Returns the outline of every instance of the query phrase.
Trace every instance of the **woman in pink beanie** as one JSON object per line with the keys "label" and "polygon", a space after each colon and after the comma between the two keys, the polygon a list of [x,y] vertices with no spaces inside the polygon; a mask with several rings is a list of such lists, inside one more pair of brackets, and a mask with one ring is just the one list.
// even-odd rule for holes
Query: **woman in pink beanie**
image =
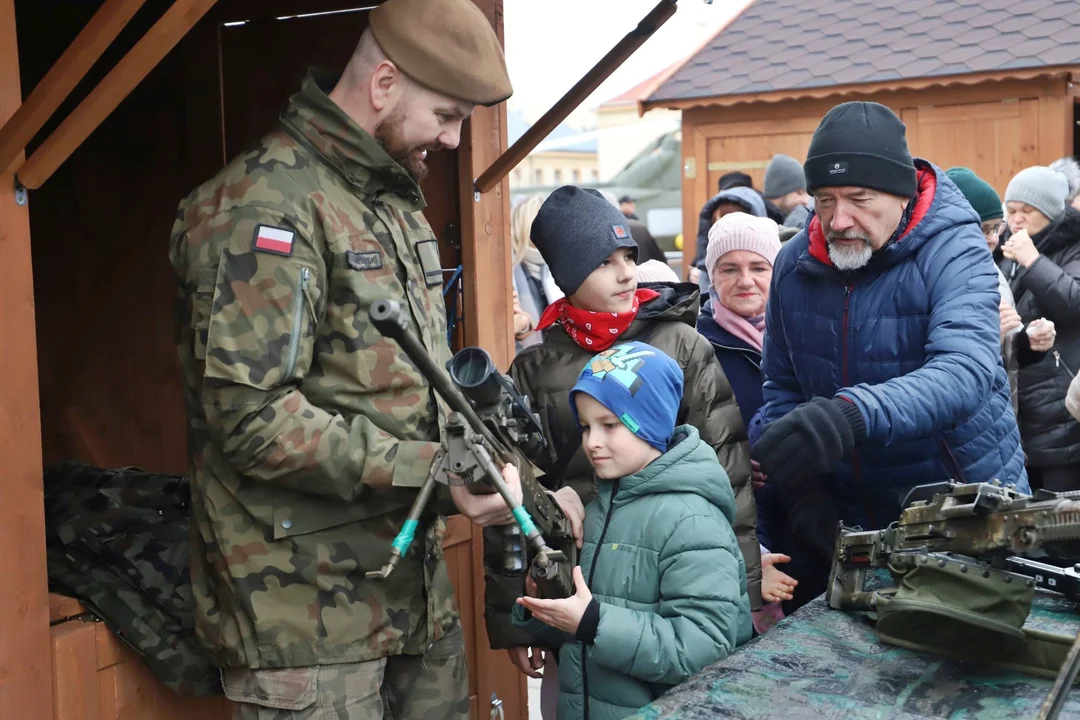
{"label": "woman in pink beanie", "polygon": [[[764,332],[764,316],[775,259],[781,248],[778,226],[772,219],[733,212],[719,219],[709,231],[705,265],[711,280],[710,296],[698,318],[697,328],[712,344],[716,355],[733,387],[744,421],[749,429],[754,415],[764,403],[762,393],[761,356]],[[755,626],[761,633],[781,616],[778,602],[791,599],[796,581],[776,568],[776,564],[790,561],[789,556],[768,553],[770,529],[767,491],[762,487],[755,492],[759,503],[758,539],[762,546],[762,598],[769,605],[754,615]]]}

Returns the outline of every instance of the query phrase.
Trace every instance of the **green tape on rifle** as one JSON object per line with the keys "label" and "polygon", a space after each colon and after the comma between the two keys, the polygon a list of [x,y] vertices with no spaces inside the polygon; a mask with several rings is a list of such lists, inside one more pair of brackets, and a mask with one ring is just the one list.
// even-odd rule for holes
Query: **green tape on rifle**
{"label": "green tape on rifle", "polygon": [[512,510],[512,514],[527,537],[528,536],[537,531],[535,524],[526,510],[522,505]]}
{"label": "green tape on rifle", "polygon": [[418,526],[418,520],[407,519],[404,523],[401,530],[392,543],[392,547],[396,549],[403,558],[414,539],[415,532]]}

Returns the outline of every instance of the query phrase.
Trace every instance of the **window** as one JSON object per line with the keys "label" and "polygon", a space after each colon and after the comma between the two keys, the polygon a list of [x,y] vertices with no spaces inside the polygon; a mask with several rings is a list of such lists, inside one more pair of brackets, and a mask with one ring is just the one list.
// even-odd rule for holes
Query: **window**
{"label": "window", "polygon": [[523,177],[523,171],[519,168],[514,170],[513,177],[514,183],[520,185],[522,181]]}
{"label": "window", "polygon": [[561,169],[554,169],[553,172],[553,184],[558,186],[562,185],[563,181],[563,173]]}
{"label": "window", "polygon": [[599,172],[597,168],[593,168],[591,171],[591,176],[593,181],[599,181]]}
{"label": "window", "polygon": [[543,170],[538,168],[533,171],[533,184],[538,186],[544,184],[543,179]]}
{"label": "window", "polygon": [[572,172],[572,182],[576,185],[581,183],[582,175],[580,169],[574,169]]}

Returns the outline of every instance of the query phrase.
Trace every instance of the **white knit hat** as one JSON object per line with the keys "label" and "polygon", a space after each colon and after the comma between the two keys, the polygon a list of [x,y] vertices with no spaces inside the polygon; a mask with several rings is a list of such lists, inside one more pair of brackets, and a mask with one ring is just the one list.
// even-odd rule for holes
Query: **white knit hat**
{"label": "white knit hat", "polygon": [[637,279],[639,283],[679,283],[679,277],[675,272],[667,263],[653,259],[637,265]]}
{"label": "white knit hat", "polygon": [[756,217],[743,213],[731,213],[718,220],[709,231],[706,258],[706,271],[711,274],[717,261],[726,253],[736,250],[745,250],[758,254],[772,265],[781,248],[778,225],[770,218]]}

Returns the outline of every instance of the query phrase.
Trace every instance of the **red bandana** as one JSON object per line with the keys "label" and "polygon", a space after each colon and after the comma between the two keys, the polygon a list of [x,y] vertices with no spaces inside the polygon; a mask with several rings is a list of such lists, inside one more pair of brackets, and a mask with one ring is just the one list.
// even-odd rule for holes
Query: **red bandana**
{"label": "red bandana", "polygon": [[586,311],[575,307],[564,298],[550,305],[541,316],[537,328],[542,331],[558,322],[575,342],[583,349],[598,353],[611,347],[630,326],[637,316],[640,306],[660,296],[659,292],[649,289],[638,289],[635,294],[634,302],[630,311],[618,313]]}

